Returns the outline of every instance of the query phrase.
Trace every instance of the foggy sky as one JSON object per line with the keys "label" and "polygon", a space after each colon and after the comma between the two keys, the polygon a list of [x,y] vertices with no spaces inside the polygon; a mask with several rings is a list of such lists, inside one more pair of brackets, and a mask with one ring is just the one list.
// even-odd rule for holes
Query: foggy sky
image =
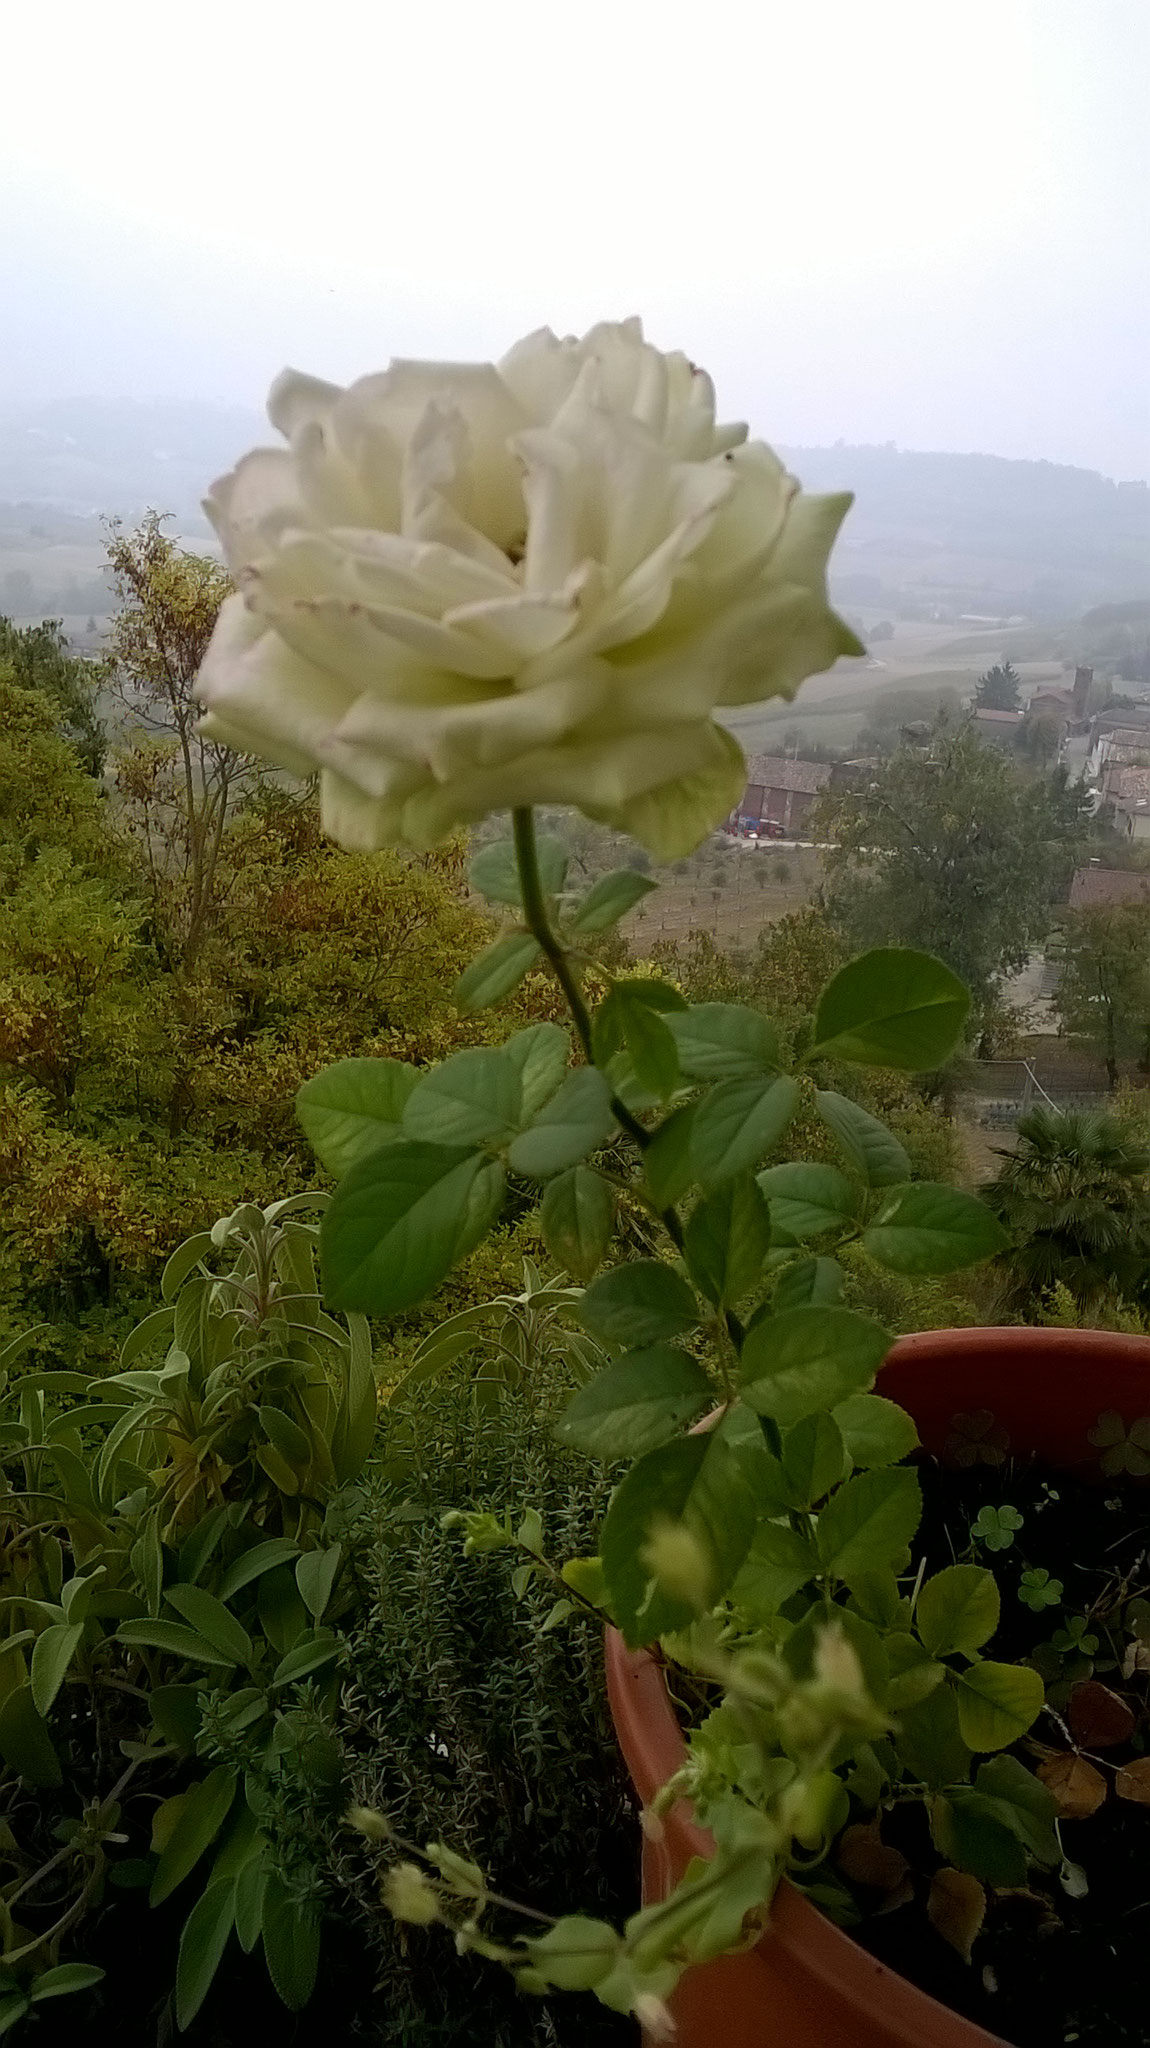
{"label": "foggy sky", "polygon": [[5,103],[0,133],[0,407],[64,395],[196,396],[257,404],[284,362],[345,381],[398,355],[489,356],[544,322],[564,332],[638,310],[658,344],[682,347],[716,376],[722,414],[781,444],[874,441],[1074,462],[1120,477],[1150,477],[1150,154],[1144,108],[1150,75],[1150,0],[519,0],[187,0],[179,7],[127,0],[103,10],[84,0],[10,1],[4,17]]}

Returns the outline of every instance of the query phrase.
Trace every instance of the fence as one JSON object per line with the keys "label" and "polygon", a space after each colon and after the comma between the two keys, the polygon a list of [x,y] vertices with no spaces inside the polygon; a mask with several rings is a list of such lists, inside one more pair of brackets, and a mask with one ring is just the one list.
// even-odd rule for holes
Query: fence
{"label": "fence", "polygon": [[1040,1080],[1031,1061],[1022,1058],[978,1061],[976,1070],[978,1077],[964,1092],[964,1106],[971,1120],[985,1128],[999,1130],[1016,1128],[1020,1119],[1034,1107],[1043,1104],[1057,1111],[1102,1107],[1108,1099],[1105,1089],[1067,1088],[1052,1079],[1049,1090]]}

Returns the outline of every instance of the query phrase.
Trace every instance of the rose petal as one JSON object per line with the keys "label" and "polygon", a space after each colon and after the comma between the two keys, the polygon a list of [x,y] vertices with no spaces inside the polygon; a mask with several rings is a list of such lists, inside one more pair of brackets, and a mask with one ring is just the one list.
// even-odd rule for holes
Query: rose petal
{"label": "rose petal", "polygon": [[326,429],[331,424],[338,402],[344,395],[342,387],[287,367],[273,382],[266,407],[270,422],[289,440],[304,426],[315,423]]}
{"label": "rose petal", "polygon": [[419,763],[429,769],[439,783],[487,769],[560,738],[578,725],[581,712],[592,710],[607,688],[607,681],[578,676],[565,677],[534,691],[507,695],[504,691],[472,703],[440,705],[417,701],[401,704],[366,693],[357,700],[324,745],[324,760],[371,795],[383,795],[389,761],[395,759]]}
{"label": "rose petal", "polygon": [[229,571],[237,578],[247,566],[272,555],[283,533],[299,527],[305,515],[292,456],[287,450],[257,449],[244,456],[233,471],[213,482],[203,507],[222,543]]}
{"label": "rose petal", "polygon": [[206,736],[263,756],[291,772],[306,776],[316,771],[318,747],[350,707],[353,697],[344,683],[298,655],[246,609],[240,596],[225,599],[196,682],[196,697],[209,711],[197,729]]}

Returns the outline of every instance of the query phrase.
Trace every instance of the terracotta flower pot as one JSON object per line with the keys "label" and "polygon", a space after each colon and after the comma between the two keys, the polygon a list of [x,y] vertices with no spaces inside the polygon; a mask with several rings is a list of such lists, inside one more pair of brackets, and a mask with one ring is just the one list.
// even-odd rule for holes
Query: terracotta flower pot
{"label": "terracotta flower pot", "polygon": [[[953,1464],[1000,1463],[1009,1455],[1035,1457],[1064,1471],[1101,1478],[1150,1476],[1150,1339],[1097,1332],[992,1328],[925,1333],[897,1341],[884,1365],[878,1388],[913,1413],[924,1447]],[[675,2048],[1006,2048],[1006,2043],[946,2008],[871,1956],[784,1881],[773,1905],[770,1927],[754,1950],[714,1960],[687,1973],[670,2002],[678,2027]],[[681,1764],[685,1746],[660,1666],[648,1652],[629,1652],[617,1632],[607,1632],[607,1686],[617,1735],[637,1792],[645,1805]],[[662,1842],[642,1844],[643,1901],[665,1897],[694,1855],[710,1856],[714,1841],[694,1823],[688,1802],[680,1802],[666,1821]]]}

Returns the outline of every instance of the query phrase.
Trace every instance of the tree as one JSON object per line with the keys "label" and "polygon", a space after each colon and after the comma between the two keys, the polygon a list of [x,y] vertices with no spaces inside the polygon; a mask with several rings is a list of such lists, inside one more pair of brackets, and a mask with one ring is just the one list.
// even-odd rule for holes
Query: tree
{"label": "tree", "polygon": [[56,708],[59,730],[73,745],[89,774],[98,780],[103,774],[107,735],[96,709],[99,673],[95,665],[71,654],[60,620],[53,619],[20,629],[10,619],[0,616],[0,665],[7,665],[13,681],[22,689],[41,691]]}
{"label": "tree", "polygon": [[1105,1064],[1110,1090],[1118,1086],[1120,1060],[1136,1056],[1143,1069],[1150,1072],[1150,903],[1128,903],[1067,913],[1057,943],[1051,950],[1063,969],[1054,1000],[1064,1029],[1094,1047]]}
{"label": "tree", "polygon": [[249,759],[199,735],[194,685],[221,604],[230,587],[226,572],[212,560],[182,551],[165,531],[162,516],[150,512],[138,529],[126,533],[118,520],[108,522],[108,562],[118,607],[111,620],[103,672],[140,735],[117,752],[114,767],[118,817],[135,850],[138,875],[149,906],[149,933],[163,966],[170,972],[175,1060],[168,1111],[169,1131],[175,1136],[192,1107],[190,1071],[204,1037],[204,1018],[195,987],[201,953],[218,919],[225,877],[222,853],[226,832],[244,795],[264,778]]}
{"label": "tree", "polygon": [[1057,707],[1042,700],[1035,700],[1027,710],[1020,732],[1021,751],[1042,772],[1046,772],[1059,755],[1064,729],[1063,719]]}
{"label": "tree", "polygon": [[1004,1163],[996,1178],[979,1191],[1015,1240],[1004,1260],[1008,1304],[1022,1309],[1063,1286],[1084,1306],[1113,1294],[1131,1301],[1146,1300],[1150,1290],[1150,1151],[1114,1114],[1038,1107],[1018,1122],[1019,1151],[1001,1154]]}
{"label": "tree", "polygon": [[[376,1053],[419,1063],[557,1014],[559,996],[548,976],[531,973],[508,1008],[460,1020],[451,997],[454,982],[492,930],[463,887],[464,848],[458,841],[422,858],[397,852],[347,855],[323,837],[314,794],[256,780],[229,808],[213,878],[213,916],[190,976],[151,928],[156,907],[137,848],[122,829],[116,793],[108,802],[58,730],[55,707],[41,691],[20,689],[0,664],[0,1181],[5,1197],[0,1229],[0,1341],[17,1304],[24,1320],[84,1313],[110,1329],[175,1244],[216,1213],[315,1183],[315,1169],[294,1119],[293,1094],[320,1066],[349,1054]],[[179,1084],[181,1113],[173,1125],[170,1102]],[[92,1327],[65,1342],[97,1342]]]}
{"label": "tree", "polygon": [[1002,662],[994,665],[978,678],[974,701],[975,709],[1012,710],[1020,709],[1019,675],[1009,660],[1004,658]]}
{"label": "tree", "polygon": [[230,587],[225,571],[210,559],[186,553],[163,531],[164,519],[151,512],[137,530],[125,534],[119,521],[109,521],[108,560],[118,607],[109,625],[105,671],[108,681],[130,718],[145,734],[116,755],[115,772],[121,817],[141,856],[157,940],[171,966],[190,975],[213,920],[220,848],[231,810],[256,773],[248,759],[197,734],[200,710],[192,691],[221,604]]}
{"label": "tree", "polygon": [[0,896],[13,888],[41,848],[56,844],[66,845],[75,859],[124,877],[127,870],[123,853],[116,848],[101,790],[77,760],[76,750],[60,731],[56,701],[39,688],[21,686],[15,678],[11,661],[0,654]]}
{"label": "tree", "polygon": [[140,1047],[136,1025],[140,1004],[128,974],[137,937],[138,913],[126,898],[127,866],[112,831],[106,802],[56,725],[57,704],[44,691],[22,688],[12,680],[12,668],[0,665],[0,1070],[37,1082],[60,1107],[72,1100],[82,1067],[101,1052],[129,1062]]}
{"label": "tree", "polygon": [[908,728],[922,726],[929,729],[940,715],[959,711],[959,699],[956,691],[947,686],[940,689],[892,690],[881,693],[873,699],[856,739],[854,751],[861,757],[885,757],[894,753],[901,743]]}
{"label": "tree", "polygon": [[1034,943],[1049,927],[1052,902],[1064,887],[1084,828],[1086,795],[1059,772],[1050,781],[1024,780],[1006,758],[983,744],[969,724],[941,720],[924,745],[904,746],[875,772],[867,788],[839,792],[822,803],[820,831],[833,845],[827,861],[830,913],[855,944],[913,944],[941,957],[972,990],[978,1016],[991,1009],[1004,977],[1022,968]]}

